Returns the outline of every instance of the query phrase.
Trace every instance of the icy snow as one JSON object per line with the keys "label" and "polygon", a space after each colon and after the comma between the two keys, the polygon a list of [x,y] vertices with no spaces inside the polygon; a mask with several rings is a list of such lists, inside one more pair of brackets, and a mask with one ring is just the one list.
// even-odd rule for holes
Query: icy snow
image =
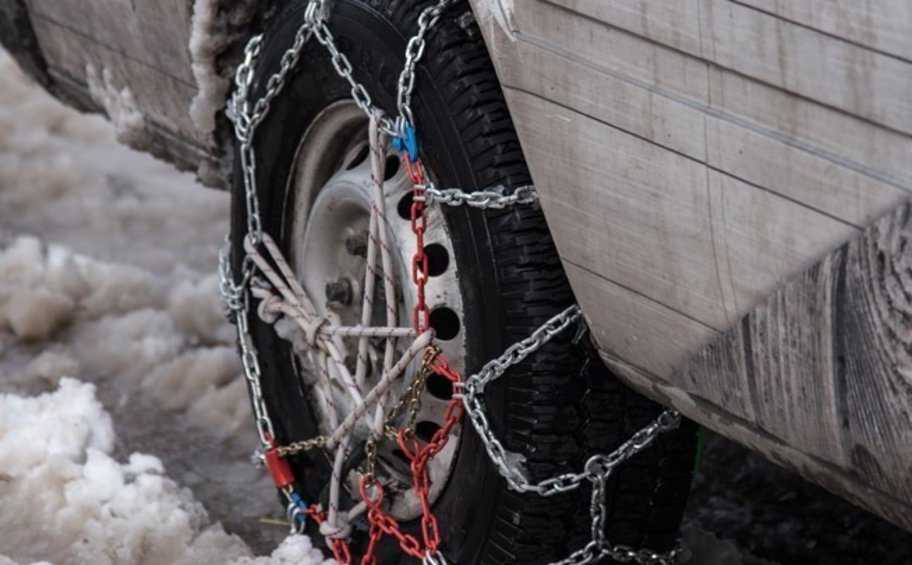
{"label": "icy snow", "polygon": [[60,564],[104,564],[123,563],[164,564],[322,563],[322,557],[306,537],[297,537],[280,546],[271,558],[253,559],[247,546],[237,537],[226,533],[219,524],[211,524],[203,506],[193,499],[192,493],[164,475],[162,463],[155,457],[133,453],[124,464],[111,457],[116,434],[110,417],[95,396],[94,386],[64,377],[56,391],[29,398],[8,394],[0,396],[0,532],[0,563],[46,560]]}
{"label": "icy snow", "polygon": [[193,0],[189,46],[192,73],[198,90],[189,107],[189,116],[194,126],[203,137],[210,138],[214,132],[216,116],[224,110],[234,73],[228,68],[220,68],[219,59],[224,53],[247,39],[245,34],[254,27],[252,21],[259,16],[263,16],[268,4],[254,0]]}
{"label": "icy snow", "polygon": [[230,82],[227,78],[220,76],[217,70],[216,57],[228,47],[229,39],[224,30],[220,29],[218,18],[218,4],[213,0],[196,0],[193,4],[193,13],[191,21],[191,36],[189,46],[192,63],[192,72],[197,84],[197,93],[191,103],[189,114],[194,125],[200,133],[211,135],[215,127],[215,116],[224,106]]}
{"label": "icy snow", "polygon": [[91,98],[104,109],[109,119],[114,126],[116,137],[121,142],[134,147],[143,147],[147,135],[144,117],[137,107],[131,90],[127,87],[118,88],[114,85],[111,73],[108,68],[104,68],[100,75],[94,66],[90,62],[86,67],[86,78]]}
{"label": "icy snow", "polygon": [[[168,165],[120,146],[108,122],[68,110],[25,79],[9,58],[0,51],[0,245],[0,444],[0,565],[46,560],[56,564],[157,563],[320,563],[322,558],[306,537],[296,537],[275,548],[287,530],[258,522],[282,514],[267,477],[248,463],[253,434],[231,326],[225,321],[218,295],[215,259],[228,225],[228,195],[200,187]],[[132,120],[129,91],[106,83],[102,70],[97,91]],[[254,550],[268,553],[272,556],[254,558]]]}

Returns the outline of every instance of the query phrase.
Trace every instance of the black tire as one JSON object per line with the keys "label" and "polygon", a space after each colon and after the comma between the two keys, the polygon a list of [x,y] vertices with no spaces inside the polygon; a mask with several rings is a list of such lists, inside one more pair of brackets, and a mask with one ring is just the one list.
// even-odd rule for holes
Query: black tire
{"label": "black tire", "polygon": [[[496,431],[509,450],[524,454],[528,471],[538,479],[581,468],[591,454],[610,451],[662,411],[661,407],[632,392],[609,374],[586,339],[575,340],[572,330],[541,349],[486,392]],[[530,177],[499,85],[467,2],[450,9],[429,36],[427,53],[418,68],[414,105],[425,165],[443,185],[468,188],[529,183]],[[445,212],[461,277],[469,371],[474,370],[575,301],[540,209],[524,206],[493,213],[451,208]],[[444,553],[455,563],[543,563],[562,558],[588,541],[588,489],[546,499],[510,492],[489,461],[475,432],[462,432],[454,473],[434,509],[440,521]],[[695,452],[695,428],[687,422],[621,468],[609,486],[607,536],[614,542],[666,551],[675,543],[690,484]],[[282,227],[291,208],[286,188],[298,141],[316,114],[330,103],[349,97],[349,87],[336,75],[323,48],[314,42],[306,48],[297,72],[274,102],[256,137],[258,194],[265,229],[283,246],[289,245]],[[329,23],[341,50],[350,57],[356,78],[366,86],[376,104],[391,112],[407,39],[415,33],[417,13],[429,2],[408,0],[337,0]],[[252,335],[260,353],[265,393],[280,443],[314,436],[317,429],[286,345],[268,326],[255,322]],[[265,79],[277,70],[279,61],[303,17],[305,0],[290,0],[270,24],[257,68],[254,96],[260,96]],[[310,455],[292,459],[300,490],[312,499],[318,498],[330,472],[326,457]],[[246,229],[242,180],[235,174],[233,229],[235,270],[242,255],[239,244]],[[401,554],[387,538],[378,555],[380,563],[397,563]],[[417,532],[417,523],[405,527]]]}

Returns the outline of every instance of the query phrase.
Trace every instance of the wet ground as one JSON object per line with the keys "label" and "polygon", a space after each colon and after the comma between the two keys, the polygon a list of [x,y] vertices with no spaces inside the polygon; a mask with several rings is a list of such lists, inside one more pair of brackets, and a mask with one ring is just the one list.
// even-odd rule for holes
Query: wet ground
{"label": "wet ground", "polygon": [[742,448],[711,433],[704,454],[700,471],[696,476],[685,521],[719,538],[732,541],[743,553],[772,563],[850,565],[873,564],[896,565],[912,563],[912,535]]}

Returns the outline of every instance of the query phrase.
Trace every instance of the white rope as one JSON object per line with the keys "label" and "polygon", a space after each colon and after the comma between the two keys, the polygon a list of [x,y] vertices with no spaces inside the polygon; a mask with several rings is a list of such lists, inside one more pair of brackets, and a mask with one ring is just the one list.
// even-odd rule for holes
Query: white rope
{"label": "white rope", "polygon": [[[259,251],[250,235],[244,241],[245,251],[266,278],[286,301],[282,311],[287,309],[288,317],[297,323],[305,333],[305,337],[309,345],[325,350],[336,369],[346,389],[355,402],[362,402],[362,396],[352,376],[345,365],[344,359],[337,344],[332,339],[321,339],[317,330],[329,321],[318,316],[309,298],[275,243],[267,233],[263,232],[260,236],[260,241],[280,271],[276,271]],[[265,289],[255,287],[251,290],[254,296],[266,296]]]}
{"label": "white rope", "polygon": [[[382,111],[375,109],[371,116],[369,128],[369,143],[371,158],[371,177],[372,199],[371,219],[375,218],[375,231],[370,237],[379,236],[379,242],[384,286],[387,327],[395,327],[397,323],[396,299],[394,282],[392,275],[394,268],[391,253],[383,187],[385,173],[386,151],[381,129]],[[383,366],[383,374],[388,374],[393,366],[396,344],[394,339],[387,339],[385,343]],[[374,429],[378,434],[382,432],[387,395],[383,394],[378,400],[374,418]],[[366,276],[374,277],[377,273],[366,273]]]}
{"label": "white rope", "polygon": [[330,374],[328,368],[329,361],[326,353],[322,351],[317,351],[316,354],[317,359],[315,364],[318,368],[319,373],[318,378],[321,381],[322,387],[315,387],[329,408],[328,416],[330,428],[334,429],[339,426],[338,408],[333,397]]}
{"label": "white rope", "polygon": [[403,355],[381,379],[365,396],[363,401],[357,404],[342,423],[329,437],[326,445],[330,448],[334,446],[353,429],[354,425],[367,411],[395,382],[398,377],[402,375],[409,363],[419,355],[431,342],[433,338],[433,332],[428,331],[416,338]]}
{"label": "white rope", "polygon": [[[383,431],[386,397],[392,386],[408,367],[433,340],[433,331],[418,336],[414,329],[396,326],[398,314],[393,276],[394,269],[386,221],[383,182],[385,155],[379,124],[383,115],[378,111],[371,117],[369,135],[371,160],[372,198],[361,319],[358,326],[341,326],[320,315],[274,241],[268,234],[263,233],[258,244],[249,237],[244,240],[245,250],[262,275],[251,288],[252,296],[260,301],[257,307],[258,316],[265,322],[279,326],[281,317],[291,321],[303,334],[303,347],[311,350],[311,358],[326,391],[320,391],[319,400],[328,407],[328,419],[333,431],[327,439],[326,448],[335,450],[330,486],[327,518],[320,528],[321,534],[329,540],[347,538],[351,532],[351,512],[343,512],[340,507],[344,466],[349,453],[349,447],[356,424],[376,405],[372,426],[376,434]],[[366,385],[369,339],[378,337],[385,340],[382,376],[376,385],[362,397],[361,391]],[[329,384],[333,376],[339,378],[356,405],[340,424],[338,410]],[[370,326],[374,304],[373,299],[378,276],[378,250],[384,288],[386,326]],[[348,369],[341,354],[342,344],[336,340],[343,337],[357,337],[357,362],[354,376]],[[399,360],[394,362],[396,338],[415,338]],[[299,339],[283,331],[283,337],[294,343]],[[260,245],[269,259],[260,252]]]}
{"label": "white rope", "polygon": [[351,529],[345,513],[339,511],[342,475],[351,437],[350,431],[344,435],[336,450],[330,480],[330,488],[327,519],[320,527],[321,534],[328,539],[347,538]]}

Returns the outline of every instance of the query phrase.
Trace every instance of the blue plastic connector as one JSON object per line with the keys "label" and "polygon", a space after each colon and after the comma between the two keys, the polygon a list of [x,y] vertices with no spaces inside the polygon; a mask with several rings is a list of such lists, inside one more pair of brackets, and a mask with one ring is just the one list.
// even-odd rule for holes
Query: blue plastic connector
{"label": "blue plastic connector", "polygon": [[403,152],[407,153],[409,161],[414,163],[419,159],[418,150],[418,142],[414,126],[408,125],[403,128],[403,135],[393,139],[393,147],[396,151],[401,153]]}

